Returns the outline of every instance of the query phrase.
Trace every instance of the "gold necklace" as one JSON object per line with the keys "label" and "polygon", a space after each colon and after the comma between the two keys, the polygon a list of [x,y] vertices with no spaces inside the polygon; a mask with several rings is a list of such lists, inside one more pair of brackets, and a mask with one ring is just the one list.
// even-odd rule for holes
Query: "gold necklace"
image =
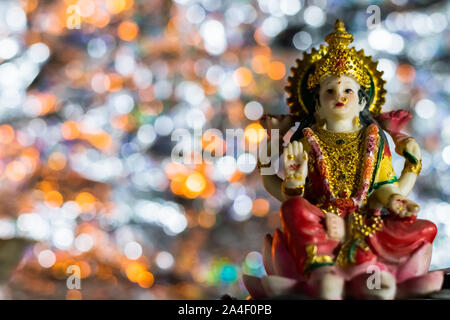
{"label": "gold necklace", "polygon": [[332,132],[319,127],[312,127],[316,136],[323,154],[329,177],[329,182],[333,195],[338,198],[350,198],[356,191],[360,183],[362,175],[362,171],[364,156],[364,134],[365,130],[362,129],[354,132]]}

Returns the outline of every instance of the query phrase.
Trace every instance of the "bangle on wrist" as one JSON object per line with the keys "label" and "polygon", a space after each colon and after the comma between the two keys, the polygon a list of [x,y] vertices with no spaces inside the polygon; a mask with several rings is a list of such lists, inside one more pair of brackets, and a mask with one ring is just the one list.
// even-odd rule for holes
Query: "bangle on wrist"
{"label": "bangle on wrist", "polygon": [[303,196],[304,192],[304,184],[301,184],[293,188],[287,188],[285,185],[284,181],[283,180],[282,187],[282,192],[287,195],[290,196]]}
{"label": "bangle on wrist", "polygon": [[408,161],[405,161],[404,167],[401,174],[409,172],[414,173],[418,175],[421,171],[422,167],[422,162],[421,160],[414,164],[407,160]]}
{"label": "bangle on wrist", "polygon": [[291,174],[287,176],[286,175],[286,180],[289,180],[287,179],[292,180],[303,181],[303,176],[301,174],[295,175],[296,174]]}

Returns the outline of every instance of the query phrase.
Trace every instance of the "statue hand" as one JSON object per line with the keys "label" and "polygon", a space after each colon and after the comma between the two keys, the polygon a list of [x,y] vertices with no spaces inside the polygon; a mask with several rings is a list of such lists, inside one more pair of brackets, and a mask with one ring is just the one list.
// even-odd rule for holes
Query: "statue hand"
{"label": "statue hand", "polygon": [[303,146],[301,142],[297,141],[290,142],[284,149],[283,156],[285,176],[285,187],[292,188],[301,185],[305,184],[306,179],[308,172],[308,157],[307,152],[303,150]]}
{"label": "statue hand", "polygon": [[388,202],[387,209],[388,209],[401,217],[407,217],[416,216],[418,213],[420,208],[418,204],[408,199],[404,196],[399,194],[395,194],[390,197]]}
{"label": "statue hand", "polygon": [[421,160],[421,153],[419,144],[416,141],[416,140],[410,137],[410,138],[407,139],[405,147],[405,151],[412,155],[413,156],[419,161]]}
{"label": "statue hand", "polygon": [[344,219],[337,215],[333,213],[327,212],[326,215],[326,224],[327,234],[330,239],[339,241],[343,241],[345,237],[345,224]]}
{"label": "statue hand", "polygon": [[422,159],[421,156],[421,152],[419,144],[418,144],[414,138],[407,136],[402,136],[395,141],[396,144],[395,149],[398,154],[405,156],[405,152],[408,153],[415,158],[418,162]]}

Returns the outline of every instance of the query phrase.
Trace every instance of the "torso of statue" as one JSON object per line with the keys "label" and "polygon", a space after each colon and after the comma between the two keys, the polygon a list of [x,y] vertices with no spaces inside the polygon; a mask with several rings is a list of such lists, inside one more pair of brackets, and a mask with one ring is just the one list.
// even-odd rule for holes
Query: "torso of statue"
{"label": "torso of statue", "polygon": [[376,124],[372,124],[352,132],[333,132],[317,125],[303,129],[305,135],[300,141],[309,155],[308,160],[308,177],[305,187],[304,197],[315,205],[330,209],[330,205],[348,213],[366,204],[368,196],[371,191],[372,182],[378,167],[377,162],[380,141]]}
{"label": "torso of statue", "polygon": [[355,194],[361,182],[361,173],[363,168],[365,139],[365,128],[352,132],[332,132],[318,126],[313,126],[313,130],[322,151],[329,174],[329,181],[332,193],[337,198],[349,198]]}

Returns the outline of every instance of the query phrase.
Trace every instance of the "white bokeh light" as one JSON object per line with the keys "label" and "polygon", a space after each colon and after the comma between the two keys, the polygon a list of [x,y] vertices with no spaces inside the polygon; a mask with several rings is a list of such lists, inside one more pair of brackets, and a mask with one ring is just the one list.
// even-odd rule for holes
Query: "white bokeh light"
{"label": "white bokeh light", "polygon": [[172,131],[174,126],[173,122],[171,118],[165,115],[161,115],[163,116],[158,117],[155,122],[154,124],[154,128],[157,134],[161,136],[168,136]]}
{"label": "white bokeh light", "polygon": [[436,110],[436,106],[434,102],[428,99],[423,99],[419,101],[418,101],[415,106],[415,110],[418,116],[424,119],[428,119],[432,118],[435,114]]}
{"label": "white bokeh light", "polygon": [[249,120],[255,121],[257,120],[263,115],[264,111],[263,107],[259,102],[255,101],[251,101],[247,103],[244,108],[244,113]]}
{"label": "white bokeh light", "polygon": [[326,20],[326,16],[323,10],[320,8],[316,6],[310,6],[304,10],[304,18],[306,23],[314,27],[318,27],[323,26]]}
{"label": "white bokeh light", "polygon": [[253,204],[251,199],[249,196],[245,195],[240,195],[238,196],[237,196],[233,203],[233,211],[234,213],[233,218],[238,221],[243,221],[248,219],[251,215],[252,204]]}
{"label": "white bokeh light", "polygon": [[296,49],[303,51],[307,50],[311,45],[312,44],[312,40],[311,36],[308,32],[302,31],[300,31],[295,34],[292,41]]}
{"label": "white bokeh light", "polygon": [[222,23],[216,20],[210,20],[203,22],[200,28],[200,33],[203,39],[205,45],[205,49],[212,55],[220,55],[226,50],[227,46],[226,36],[224,27]]}
{"label": "white bokeh light", "polygon": [[19,49],[19,45],[16,39],[10,38],[5,38],[1,40],[0,41],[0,58],[7,60],[13,57],[18,53]]}
{"label": "white bokeh light", "polygon": [[283,13],[287,15],[292,16],[296,14],[300,11],[301,7],[301,2],[298,0],[280,0],[280,8]]}
{"label": "white bokeh light", "polygon": [[169,269],[173,266],[174,262],[174,260],[173,255],[166,251],[160,251],[156,256],[156,263],[160,269]]}
{"label": "white bokeh light", "polygon": [[38,261],[41,266],[45,268],[49,268],[53,266],[56,261],[56,257],[54,253],[50,250],[44,250],[40,252],[38,256]]}
{"label": "white bokeh light", "polygon": [[93,238],[89,234],[83,233],[81,234],[79,234],[75,239],[74,244],[76,249],[82,252],[87,252],[93,248],[94,242]]}
{"label": "white bokeh light", "polygon": [[126,244],[124,248],[124,253],[128,259],[135,260],[141,257],[143,250],[142,251],[142,246],[138,243],[134,241],[131,241]]}
{"label": "white bokeh light", "polygon": [[447,165],[450,165],[450,145],[445,146],[442,152],[442,158]]}
{"label": "white bokeh light", "polygon": [[237,162],[237,167],[241,172],[245,173],[249,173],[253,171],[255,169],[256,165],[256,158],[251,154],[247,153],[243,153],[238,157]]}

